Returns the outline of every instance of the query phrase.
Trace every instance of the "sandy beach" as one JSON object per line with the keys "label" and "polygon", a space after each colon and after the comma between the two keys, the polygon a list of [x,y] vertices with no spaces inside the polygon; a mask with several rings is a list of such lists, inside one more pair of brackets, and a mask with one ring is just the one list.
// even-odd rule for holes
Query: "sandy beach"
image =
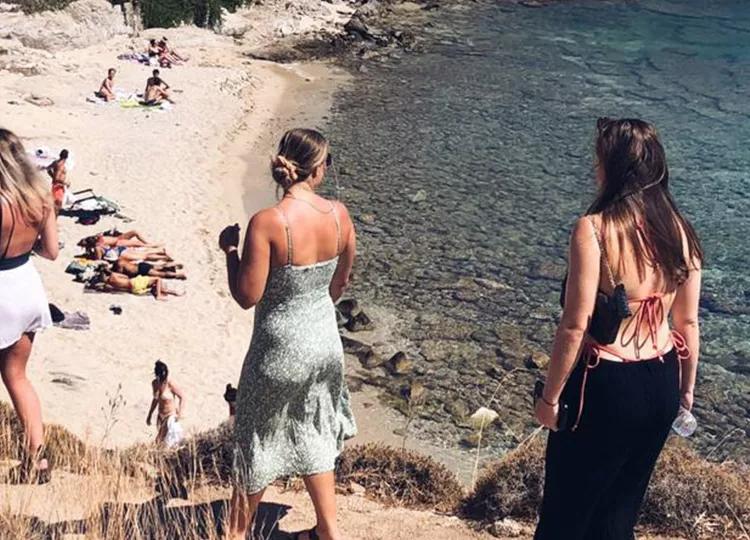
{"label": "sandy beach", "polygon": [[[152,68],[115,58],[128,50],[132,39],[118,36],[96,47],[54,53],[59,69],[32,78],[0,71],[0,115],[3,125],[21,136],[29,150],[40,146],[69,149],[76,163],[69,176],[74,191],[87,188],[118,202],[132,222],[106,217],[94,226],[77,225],[72,217],[59,218],[60,239],[66,244],[56,262],[35,259],[51,301],[66,312],[83,311],[91,317],[91,328],[85,332],[52,328],[38,336],[29,371],[42,400],[45,421],[65,426],[90,443],[119,446],[148,441],[155,435],[145,422],[151,398],[150,383],[154,360],[163,359],[188,398],[184,426],[190,432],[216,426],[228,414],[222,396],[226,383],[236,383],[251,334],[252,315],[233,304],[226,288],[223,257],[216,244],[221,227],[236,222],[244,227],[251,212],[274,201],[274,191],[266,163],[281,132],[294,125],[317,125],[329,105],[336,80],[342,80],[343,74],[324,65],[281,66],[243,59],[231,39],[191,27],[166,32],[191,59],[186,65],[162,71],[162,77],[173,87],[176,104],[170,111],[122,108],[116,104],[95,104],[86,101],[112,66],[118,70],[115,86],[128,92],[141,91]],[[113,227],[138,230],[151,241],[166,244],[169,253],[186,267],[186,296],[159,303],[151,297],[87,293],[63,271],[77,253],[76,243],[80,238]],[[43,108],[23,100],[30,93],[50,98],[55,104]],[[122,307],[122,315],[115,315],[108,309],[113,303]]]}

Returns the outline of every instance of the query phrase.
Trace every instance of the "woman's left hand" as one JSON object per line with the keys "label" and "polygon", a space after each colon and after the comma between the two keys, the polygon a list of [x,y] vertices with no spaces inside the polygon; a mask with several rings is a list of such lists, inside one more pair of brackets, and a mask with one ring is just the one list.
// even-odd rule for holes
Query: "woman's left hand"
{"label": "woman's left hand", "polygon": [[548,428],[553,431],[557,431],[558,418],[559,414],[559,403],[551,406],[542,399],[536,399],[535,404],[535,416],[541,425]]}

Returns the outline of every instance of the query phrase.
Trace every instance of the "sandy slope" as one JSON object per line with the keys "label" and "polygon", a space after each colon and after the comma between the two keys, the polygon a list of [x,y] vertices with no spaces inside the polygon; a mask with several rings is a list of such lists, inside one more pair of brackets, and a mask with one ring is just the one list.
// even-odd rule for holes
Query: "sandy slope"
{"label": "sandy slope", "polygon": [[[214,426],[227,414],[221,395],[227,382],[236,382],[251,333],[251,313],[242,312],[227,296],[221,253],[215,248],[219,230],[229,222],[246,220],[242,193],[251,191],[250,207],[266,205],[273,197],[265,163],[275,141],[283,130],[310,114],[299,99],[288,100],[288,91],[316,89],[316,111],[326,107],[333,87],[325,70],[317,69],[313,79],[301,67],[286,68],[243,60],[229,38],[187,28],[169,32],[172,40],[193,57],[188,65],[162,73],[174,90],[178,105],[168,112],[123,109],[116,105],[88,104],[84,98],[98,86],[109,66],[119,69],[115,85],[129,91],[142,90],[150,68],[114,59],[131,44],[127,38],[114,38],[101,46],[54,54],[58,70],[32,78],[0,71],[0,117],[2,125],[18,133],[29,147],[40,145],[70,148],[77,164],[70,176],[74,189],[90,188],[121,203],[132,224],[109,218],[92,227],[78,225],[70,218],[59,219],[60,235],[66,246],[57,262],[36,261],[52,302],[65,311],[85,310],[93,320],[90,331],[52,329],[39,336],[30,365],[30,374],[40,393],[46,421],[62,424],[91,442],[118,445],[150,439],[153,431],[145,425],[153,361],[163,358],[188,396],[186,427],[193,430]],[[173,257],[186,264],[188,296],[164,302],[128,295],[88,294],[63,271],[76,252],[77,239],[112,226],[137,229],[152,240],[165,243]],[[32,93],[51,98],[55,105],[41,108],[22,99]],[[263,160],[251,164],[241,157],[251,155],[257,143]],[[113,302],[123,307],[123,314],[117,317],[107,310]],[[116,396],[123,398],[111,414],[109,401]]]}

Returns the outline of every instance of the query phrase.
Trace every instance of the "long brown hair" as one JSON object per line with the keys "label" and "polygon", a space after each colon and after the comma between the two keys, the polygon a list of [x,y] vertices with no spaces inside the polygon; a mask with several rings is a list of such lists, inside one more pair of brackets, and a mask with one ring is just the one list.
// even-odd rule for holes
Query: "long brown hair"
{"label": "long brown hair", "polygon": [[[632,246],[639,277],[643,281],[647,265],[653,266],[660,272],[669,290],[673,290],[687,279],[689,272],[703,261],[703,252],[695,230],[681,214],[669,190],[669,175],[665,152],[653,125],[638,119],[618,119],[600,118],[597,123],[596,158],[604,177],[596,198],[586,214],[601,214],[605,241],[610,227],[615,230],[620,253],[624,252],[626,241]],[[625,262],[622,256],[616,265],[619,273],[624,273]],[[687,259],[684,250],[683,237],[687,240]]]}
{"label": "long brown hair", "polygon": [[10,206],[12,211],[17,211],[27,225],[36,226],[41,223],[47,210],[51,208],[51,198],[50,191],[30,161],[22,144],[18,137],[9,130],[0,128],[0,196],[5,199]]}

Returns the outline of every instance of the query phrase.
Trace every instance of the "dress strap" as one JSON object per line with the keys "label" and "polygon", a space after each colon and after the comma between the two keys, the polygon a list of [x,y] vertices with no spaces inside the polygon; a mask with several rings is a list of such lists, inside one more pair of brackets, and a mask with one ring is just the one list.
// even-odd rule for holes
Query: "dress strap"
{"label": "dress strap", "polygon": [[331,209],[331,213],[333,214],[337,231],[337,239],[336,252],[336,256],[339,256],[341,252],[341,226],[338,214],[335,207],[335,203],[331,201],[330,203]]}
{"label": "dress strap", "polygon": [[274,207],[281,217],[284,224],[287,242],[287,265],[290,266],[292,265],[293,257],[293,247],[290,226],[288,218],[285,212],[278,205]]}
{"label": "dress strap", "polygon": [[608,280],[613,290],[617,287],[613,273],[609,264],[605,245],[600,233],[593,220],[590,216],[586,216],[587,221],[590,223],[598,246],[600,251],[600,258],[606,270]]}

